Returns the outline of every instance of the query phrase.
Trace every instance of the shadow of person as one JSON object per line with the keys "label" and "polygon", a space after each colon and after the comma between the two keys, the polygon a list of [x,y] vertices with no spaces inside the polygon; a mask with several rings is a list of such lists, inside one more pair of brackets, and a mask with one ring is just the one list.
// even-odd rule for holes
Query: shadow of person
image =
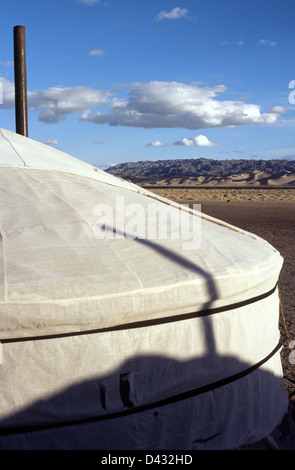
{"label": "shadow of person", "polygon": [[[66,450],[220,450],[241,448],[268,448],[269,444],[264,438],[272,432],[278,449],[294,449],[294,436],[288,412],[288,400],[283,391],[284,386],[283,379],[260,367],[254,367],[229,356],[216,358],[222,370],[237,372],[202,386],[198,381],[198,374],[206,364],[206,357],[184,361],[161,356],[140,356],[131,358],[107,376],[97,377],[77,383],[49,397],[40,400],[0,421],[0,449]],[[281,360],[275,353],[267,362]]]}

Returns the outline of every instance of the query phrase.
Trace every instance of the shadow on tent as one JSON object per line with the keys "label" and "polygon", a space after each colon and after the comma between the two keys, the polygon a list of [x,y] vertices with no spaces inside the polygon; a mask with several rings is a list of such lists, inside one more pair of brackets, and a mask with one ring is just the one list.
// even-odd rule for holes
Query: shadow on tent
{"label": "shadow on tent", "polygon": [[[221,356],[217,354],[211,315],[200,316],[194,318],[161,321],[157,324],[142,323],[138,328],[134,325],[128,331],[129,339],[144,332],[152,336],[152,328],[161,329],[163,335],[169,335],[173,328],[180,332],[185,327],[186,334],[196,326],[196,318],[201,326],[206,345],[206,355],[181,361],[161,354],[140,354],[129,358],[108,374],[77,381],[75,374],[75,364],[71,363],[72,349],[64,350],[63,356],[58,357],[56,367],[63,361],[72,369],[72,385],[65,387],[57,393],[50,394],[17,412],[12,413],[0,422],[0,449],[27,449],[136,450],[215,450],[241,448],[250,449],[295,449],[294,425],[289,407],[283,379],[260,367],[264,362],[279,361],[279,345],[274,345],[268,356],[255,365],[246,363],[230,355]],[[218,297],[214,279],[202,269],[181,256],[150,240],[135,239],[134,242],[145,245],[186,268],[204,276],[211,301],[203,306],[203,311],[209,310],[211,302]],[[210,370],[215,370],[218,376],[204,383],[199,383],[200,370],[203,377],[210,376]],[[101,359],[94,351],[90,360],[97,362],[97,370],[100,370]],[[83,355],[83,344],[90,335],[80,336],[76,333]],[[54,390],[55,376],[48,378]],[[101,337],[98,331],[94,335],[98,344]],[[104,334],[115,335],[114,330]],[[30,388],[30,382],[23,385]],[[282,421],[282,408],[285,412]]]}

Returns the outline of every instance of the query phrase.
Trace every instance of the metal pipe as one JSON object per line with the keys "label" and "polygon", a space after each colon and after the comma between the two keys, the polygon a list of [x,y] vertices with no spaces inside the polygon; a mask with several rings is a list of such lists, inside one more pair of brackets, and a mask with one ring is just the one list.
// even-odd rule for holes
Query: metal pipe
{"label": "metal pipe", "polygon": [[26,65],[25,29],[25,26],[14,26],[14,65],[15,87],[15,111],[16,133],[28,137],[28,121],[27,98],[27,88]]}

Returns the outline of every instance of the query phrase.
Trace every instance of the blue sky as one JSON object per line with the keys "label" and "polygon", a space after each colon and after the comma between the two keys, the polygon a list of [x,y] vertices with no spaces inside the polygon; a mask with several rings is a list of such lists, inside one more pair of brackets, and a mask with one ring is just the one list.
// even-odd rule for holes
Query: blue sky
{"label": "blue sky", "polygon": [[0,109],[0,127],[15,131],[14,102],[13,32],[14,25],[24,25],[26,30],[27,77],[29,112],[29,137],[52,146],[101,168],[105,168],[113,164],[130,161],[204,157],[220,159],[243,158],[278,158],[295,155],[295,101],[293,95],[295,75],[294,40],[295,0],[28,0],[6,0],[1,2],[0,29],[0,77],[3,93]]}

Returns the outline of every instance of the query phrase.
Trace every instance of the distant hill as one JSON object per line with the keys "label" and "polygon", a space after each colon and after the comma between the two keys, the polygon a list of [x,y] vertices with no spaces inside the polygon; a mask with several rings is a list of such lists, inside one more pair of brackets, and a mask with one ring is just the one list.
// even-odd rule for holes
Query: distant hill
{"label": "distant hill", "polygon": [[171,186],[186,185],[190,186],[201,185],[239,186],[243,185],[260,186],[278,186],[295,187],[295,160],[284,160],[280,159],[268,160],[250,160],[242,159],[220,160],[200,158],[198,159],[185,159],[129,162],[116,165],[105,170],[112,174],[141,185],[167,185]]}

